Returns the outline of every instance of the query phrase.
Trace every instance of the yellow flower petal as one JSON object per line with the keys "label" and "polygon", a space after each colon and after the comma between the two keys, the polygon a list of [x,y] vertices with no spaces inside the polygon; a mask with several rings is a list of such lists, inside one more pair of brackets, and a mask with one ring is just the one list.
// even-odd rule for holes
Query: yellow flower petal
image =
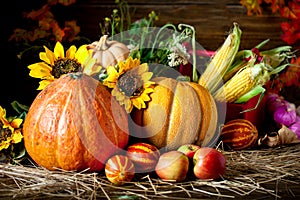
{"label": "yellow flower petal", "polygon": [[44,45],[45,52],[43,52],[39,53],[39,55],[40,59],[50,65],[54,65],[54,63],[56,60],[54,53],[51,51],[45,46]]}
{"label": "yellow flower petal", "polygon": [[15,119],[11,122],[11,126],[14,128],[19,128],[23,121],[23,119],[15,118],[17,119]]}
{"label": "yellow flower petal", "polygon": [[42,62],[41,63],[37,63],[29,65],[28,68],[30,69],[30,73],[29,74],[31,77],[44,79],[45,78],[53,76],[51,75],[51,71],[53,69],[46,64]]}
{"label": "yellow flower petal", "polygon": [[128,57],[130,58],[127,58],[125,62],[121,61],[118,63],[119,69],[119,73],[122,74],[131,69],[140,65],[140,60],[136,58],[134,60],[132,57]]}
{"label": "yellow flower petal", "polygon": [[122,91],[121,93],[117,87],[115,87],[112,91],[111,93],[113,97],[114,96],[115,96],[117,101],[121,101],[120,102],[124,101],[126,97],[124,97],[126,96],[122,94]]}
{"label": "yellow flower petal", "polygon": [[133,105],[130,99],[125,99],[124,102],[125,109],[127,113],[130,113],[132,111],[133,107]]}
{"label": "yellow flower petal", "polygon": [[0,146],[0,151],[4,149],[6,149],[10,146],[11,138],[7,138],[7,140],[5,141],[1,141]]}
{"label": "yellow flower petal", "polygon": [[6,116],[6,110],[0,106],[0,118],[5,118]]}
{"label": "yellow flower petal", "polygon": [[146,82],[152,78],[153,73],[151,72],[146,72],[142,74],[141,77],[144,82]]}
{"label": "yellow flower petal", "polygon": [[144,106],[145,109],[145,103],[144,102],[139,99],[141,98],[132,98],[131,100],[133,104],[136,108],[140,109]]}
{"label": "yellow flower petal", "polygon": [[75,54],[75,57],[78,61],[80,63],[84,63],[90,54],[90,53],[87,49],[86,45],[82,45],[82,47],[81,45]]}
{"label": "yellow flower petal", "polygon": [[[147,63],[142,63],[144,64],[139,65],[139,74],[142,74],[148,72],[148,69],[149,71],[149,67]],[[151,72],[149,72],[149,73],[153,73]]]}
{"label": "yellow flower petal", "polygon": [[148,82],[144,83],[144,88],[149,88],[153,85],[155,85],[155,82],[151,81],[146,81]]}
{"label": "yellow flower petal", "polygon": [[75,57],[75,54],[77,49],[75,45],[73,45],[67,50],[66,55],[66,57],[72,59],[76,58]]}
{"label": "yellow flower petal", "polygon": [[65,54],[63,45],[58,41],[57,43],[56,41],[56,44],[54,48],[54,54],[56,59],[63,58],[65,58]]}
{"label": "yellow flower petal", "polygon": [[20,130],[15,130],[15,131],[12,136],[12,142],[14,143],[18,143],[22,141],[23,136]]}
{"label": "yellow flower petal", "polygon": [[39,88],[38,86],[37,90],[42,90],[48,85],[52,82],[54,81],[52,80],[43,80],[39,82]]}
{"label": "yellow flower petal", "polygon": [[144,92],[140,95],[139,99],[140,98],[144,101],[148,101],[152,99],[148,96],[148,94]]}
{"label": "yellow flower petal", "polygon": [[119,76],[119,74],[115,67],[111,66],[108,66],[106,69],[108,76],[103,82],[103,84],[110,88],[114,88],[116,84],[117,80]]}

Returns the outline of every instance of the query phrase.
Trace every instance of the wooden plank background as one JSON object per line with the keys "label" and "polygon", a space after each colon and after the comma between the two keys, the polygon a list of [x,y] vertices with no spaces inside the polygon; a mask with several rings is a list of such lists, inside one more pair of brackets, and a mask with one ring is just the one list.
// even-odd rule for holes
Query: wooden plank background
{"label": "wooden plank background", "polygon": [[[285,20],[277,14],[273,14],[268,6],[263,6],[264,11],[262,16],[248,16],[246,8],[241,5],[239,0],[153,0],[128,0],[127,2],[132,10],[134,8],[133,21],[147,16],[151,11],[155,11],[159,17],[159,21],[156,22],[156,26],[161,26],[167,23],[172,23],[175,25],[181,23],[192,25],[196,31],[197,42],[201,44],[206,50],[216,50],[223,42],[228,32],[232,26],[233,22],[237,22],[243,31],[242,35],[241,48],[251,48],[265,39],[270,39],[270,41],[264,48],[272,48],[277,46],[286,44],[281,40],[280,36],[281,32],[280,23]],[[113,9],[117,8],[114,0],[77,0],[77,2],[73,7],[73,17],[78,20],[78,23],[81,28],[81,34],[85,35],[94,40],[97,40],[100,34],[99,22],[105,17],[109,17]]]}
{"label": "wooden plank background", "polygon": [[[239,0],[127,0],[129,7],[134,10],[132,21],[148,16],[151,11],[155,11],[159,16],[160,20],[155,23],[158,28],[167,23],[172,23],[175,25],[182,23],[188,24],[194,26],[196,31],[197,42],[203,46],[206,50],[215,50],[222,45],[233,23],[238,22],[243,32],[240,48],[244,49],[249,49],[266,39],[270,39],[270,42],[264,47],[267,49],[286,44],[280,38],[281,31],[280,22],[285,21],[277,14],[271,12],[269,7],[264,6],[264,16],[247,16],[247,10],[240,4]],[[8,13],[0,12],[0,26],[2,27],[0,40],[1,58],[3,62],[8,64],[3,65],[2,78],[0,83],[4,86],[0,98],[0,105],[8,109],[12,100],[16,100],[26,105],[30,104],[38,92],[36,90],[39,80],[28,76],[29,71],[26,66],[23,66],[16,57],[16,51],[13,47],[8,45],[7,41],[15,28],[30,26],[32,24],[24,24],[23,12],[28,12],[32,10],[38,10],[45,4],[46,0],[17,0],[7,2],[9,5],[5,7]],[[67,20],[77,20],[77,24],[81,27],[80,35],[88,38],[92,40],[98,40],[100,36],[100,31],[99,24],[105,17],[109,17],[117,6],[114,0],[79,0],[74,4],[68,7],[60,6],[55,6],[53,13],[56,19],[62,23]]]}

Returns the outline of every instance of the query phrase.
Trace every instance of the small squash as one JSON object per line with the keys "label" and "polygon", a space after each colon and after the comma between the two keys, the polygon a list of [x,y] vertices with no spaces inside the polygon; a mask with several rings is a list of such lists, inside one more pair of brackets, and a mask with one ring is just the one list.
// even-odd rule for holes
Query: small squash
{"label": "small squash", "polygon": [[239,119],[234,119],[227,122],[221,127],[221,133],[220,138],[223,143],[229,148],[234,150],[238,150],[249,149],[255,146],[258,140],[258,131],[255,125],[250,121],[246,119],[238,118]]}
{"label": "small squash", "polygon": [[56,80],[39,93],[31,105],[23,125],[24,143],[26,150],[31,157],[37,164],[50,170],[54,170],[58,168],[66,170],[84,170],[89,168],[89,171],[98,171],[102,170],[107,159],[118,152],[126,146],[129,140],[128,129],[128,116],[124,109],[111,95],[109,90],[98,81],[87,75],[78,72],[67,74]]}
{"label": "small squash", "polygon": [[92,49],[93,51],[93,58],[96,58],[96,63],[95,65],[99,66],[99,65],[105,68],[108,66],[113,66],[117,64],[120,61],[126,60],[129,55],[130,51],[125,44],[114,40],[108,40],[108,35],[103,35],[100,39],[99,41],[95,41],[87,46],[88,49]]}
{"label": "small squash", "polygon": [[110,182],[117,186],[123,185],[128,182],[129,182],[134,178],[135,172],[135,166],[133,162],[132,162],[130,158],[124,155],[115,155],[111,157],[110,157],[106,163],[105,166],[105,175]]}
{"label": "small squash", "polygon": [[135,109],[131,114],[133,122],[130,127],[132,134],[136,137],[144,138],[158,148],[165,148],[168,150],[174,150],[185,144],[192,144],[194,143],[201,146],[211,145],[216,139],[215,137],[218,118],[217,108],[214,100],[208,90],[197,83],[191,82],[178,81],[172,78],[158,77],[153,79],[155,82],[154,90],[150,95],[151,101],[149,101],[146,108],[141,110]]}

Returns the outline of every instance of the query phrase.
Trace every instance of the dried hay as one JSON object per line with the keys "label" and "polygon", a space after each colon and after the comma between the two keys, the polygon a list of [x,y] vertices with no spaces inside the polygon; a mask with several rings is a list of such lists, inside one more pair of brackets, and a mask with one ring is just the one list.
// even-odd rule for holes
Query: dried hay
{"label": "dried hay", "polygon": [[[34,165],[25,166],[21,165],[0,164],[0,199],[47,199],[51,198],[60,199],[201,199],[226,199],[251,197],[251,199],[257,198],[263,196],[275,199],[282,197],[280,193],[282,188],[280,185],[284,185],[285,190],[289,192],[289,197],[295,198],[299,193],[295,194],[293,187],[300,187],[300,144],[288,146],[253,150],[233,151],[224,151],[227,161],[226,173],[222,180],[218,181],[204,181],[198,180],[192,175],[188,176],[186,181],[179,183],[165,182],[156,177],[155,173],[151,174],[136,174],[134,180],[122,186],[113,186],[106,178],[104,173],[71,172],[58,170],[56,171],[50,171]],[[293,186],[290,189],[287,185]]]}

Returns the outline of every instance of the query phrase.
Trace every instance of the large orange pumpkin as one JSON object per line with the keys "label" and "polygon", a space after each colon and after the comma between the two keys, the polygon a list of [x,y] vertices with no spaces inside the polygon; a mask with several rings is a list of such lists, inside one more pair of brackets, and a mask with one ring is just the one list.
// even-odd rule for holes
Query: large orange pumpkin
{"label": "large orange pumpkin", "polygon": [[58,168],[66,170],[80,170],[89,169],[89,171],[97,171],[102,170],[107,159],[121,150],[127,145],[129,139],[128,130],[128,116],[125,111],[111,95],[110,91],[98,81],[87,75],[78,72],[64,75],[50,84],[37,95],[30,108],[24,122],[23,129],[25,147],[28,153],[36,163],[48,169],[53,170]]}
{"label": "large orange pumpkin", "polygon": [[139,110],[135,109],[132,113],[132,118],[133,122],[131,128],[132,134],[136,137],[143,138],[145,139],[159,148],[165,148],[168,150],[174,150],[184,144],[196,144],[203,146],[212,145],[213,140],[217,140],[216,135],[216,130],[218,118],[217,108],[214,100],[209,91],[197,83],[191,82],[178,81],[172,78],[159,77],[152,80],[156,82],[154,90],[150,95],[151,101],[148,101],[147,108]]}

